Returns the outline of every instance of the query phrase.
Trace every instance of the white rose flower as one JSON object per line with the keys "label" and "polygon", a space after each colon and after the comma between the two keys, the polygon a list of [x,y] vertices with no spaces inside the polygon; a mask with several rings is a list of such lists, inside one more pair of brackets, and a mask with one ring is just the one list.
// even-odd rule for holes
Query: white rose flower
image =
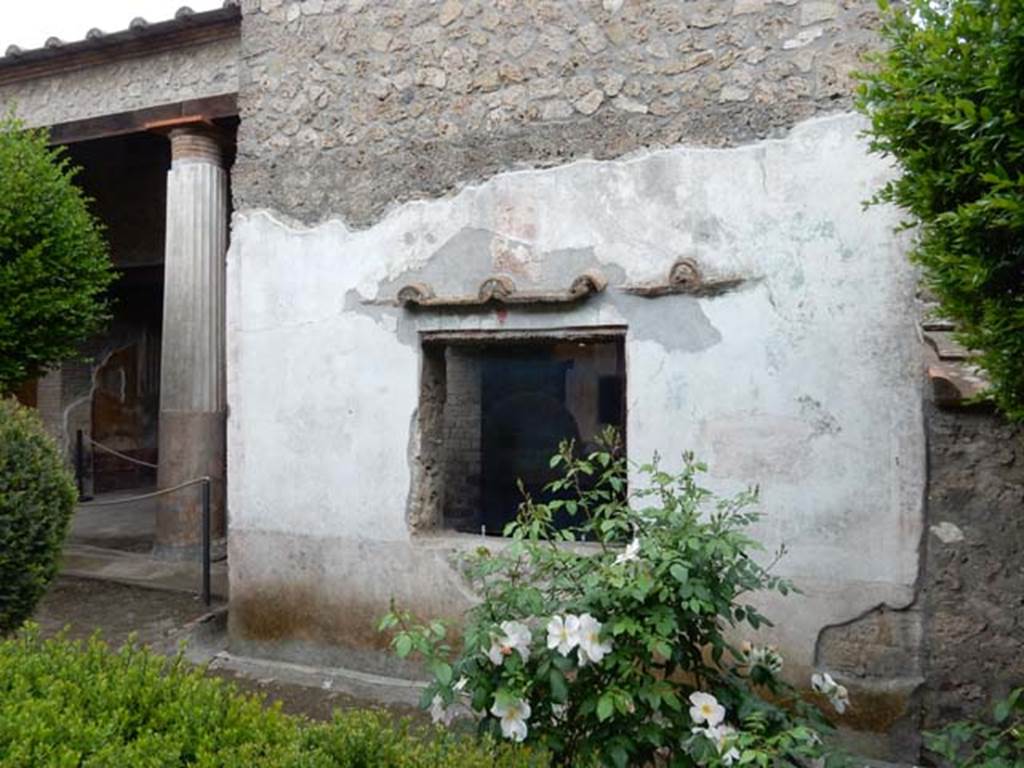
{"label": "white rose flower", "polygon": [[714,740],[723,764],[730,767],[734,762],[740,758],[740,751],[734,746],[730,745],[736,733],[735,729],[730,726],[723,724],[714,729]]}
{"label": "white rose flower", "polygon": [[603,625],[587,612],[579,616],[579,660],[581,666],[590,663],[600,663],[606,654],[610,653],[612,649],[612,640],[601,642],[600,635]]}
{"label": "white rose flower", "polygon": [[496,697],[495,702],[490,711],[492,715],[500,719],[501,732],[504,737],[516,742],[522,742],[526,738],[528,731],[526,722],[531,714],[531,709],[528,703],[520,699],[514,699],[506,705],[499,704]]}
{"label": "white rose flower", "polygon": [[837,685],[833,693],[829,698],[832,705],[834,707],[838,714],[843,714],[849,705],[849,697],[847,689],[841,685]]}
{"label": "white rose flower", "polygon": [[814,673],[811,678],[812,687],[816,692],[827,695],[829,691],[836,687],[836,683],[829,673]]}
{"label": "white rose flower", "polygon": [[847,689],[843,686],[838,684],[829,673],[815,673],[811,679],[813,690],[827,697],[832,705],[839,714],[843,714],[849,705],[849,697]]}
{"label": "white rose flower", "polygon": [[486,654],[488,658],[494,665],[499,666],[503,664],[504,658],[504,651],[505,647],[502,643],[502,638],[492,638],[492,645],[487,649]]}
{"label": "white rose flower", "polygon": [[[692,733],[703,736],[714,744],[724,765],[730,766],[741,757],[737,747],[730,745],[736,734],[736,729],[731,726],[723,724],[717,724],[704,727],[695,727],[691,729]],[[693,695],[709,698],[715,702],[715,706],[719,706],[713,696],[698,693]],[[691,707],[691,717],[695,716]],[[722,708],[722,716],[724,716],[724,708]]]}
{"label": "white rose flower", "polygon": [[454,716],[454,712],[445,706],[443,699],[439,694],[435,694],[430,705],[429,710],[432,720],[436,724],[450,725]]}
{"label": "white rose flower", "polygon": [[709,728],[714,728],[723,722],[725,715],[725,709],[712,694],[701,692],[694,692],[689,697],[691,704],[689,711],[692,721],[698,724],[706,723]]}
{"label": "white rose flower", "polygon": [[624,551],[617,556],[614,561],[613,565],[619,565],[639,559],[640,542],[638,538],[634,537],[634,539],[626,546]]}
{"label": "white rose flower", "polygon": [[520,622],[512,621],[501,622],[500,628],[502,634],[492,638],[492,643],[486,654],[495,665],[502,665],[504,658],[514,652],[518,652],[525,663],[529,657],[529,647],[532,640],[532,635],[528,627]]}
{"label": "white rose flower", "polygon": [[547,648],[556,649],[562,656],[566,656],[579,644],[580,638],[579,632],[580,628],[580,622],[579,617],[568,613],[564,618],[556,615],[551,618],[547,625]]}

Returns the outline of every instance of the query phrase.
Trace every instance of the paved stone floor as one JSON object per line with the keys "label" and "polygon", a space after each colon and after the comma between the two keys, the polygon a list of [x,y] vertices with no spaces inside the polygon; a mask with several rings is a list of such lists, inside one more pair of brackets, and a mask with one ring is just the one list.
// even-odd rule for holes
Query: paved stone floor
{"label": "paved stone floor", "polygon": [[[96,579],[88,579],[62,575],[55,580],[33,616],[45,637],[64,631],[71,639],[85,639],[97,632],[112,646],[119,647],[134,633],[137,642],[165,655],[175,653],[183,643],[189,643],[188,659],[207,666],[209,674],[227,680],[241,690],[264,695],[270,703],[280,701],[284,711],[317,719],[329,719],[335,708],[382,707],[397,716],[426,720],[413,705],[419,691],[407,684],[389,693],[389,683],[337,670],[320,670],[279,663],[233,657],[223,651],[224,635],[217,629],[203,631],[204,624],[215,624],[218,613],[223,616],[224,602],[218,601],[213,607],[213,614],[192,594]],[[378,696],[376,685],[382,683]]]}
{"label": "paved stone floor", "polygon": [[[197,562],[163,560],[144,554],[81,544],[69,543],[63,553],[62,573],[69,576],[98,579],[162,590],[168,590],[197,594],[201,591],[202,577],[201,564]],[[226,561],[212,564],[211,571],[211,591],[214,596],[226,599],[228,586]]]}
{"label": "paved stone floor", "polygon": [[[151,492],[153,488],[143,487],[135,489],[98,495],[88,503],[79,506],[74,515],[65,548],[62,572],[66,575],[107,580],[159,589],[198,593],[201,588],[201,565],[199,561],[170,561],[151,557],[158,499],[152,498],[107,505],[106,502],[126,500]],[[228,586],[226,561],[212,564],[212,594],[226,599]]]}
{"label": "paved stone floor", "polygon": [[152,548],[155,526],[155,518],[158,499],[153,498],[107,506],[89,506],[98,502],[119,501],[151,492],[155,489],[150,487],[100,494],[76,510],[69,534],[70,543],[80,544],[147,554]]}
{"label": "paved stone floor", "polygon": [[[161,560],[150,556],[155,526],[156,499],[145,500],[109,506],[82,506],[76,511],[63,555],[62,570],[32,617],[47,637],[63,631],[72,639],[85,639],[97,632],[112,646],[118,647],[134,634],[136,641],[162,654],[174,654],[185,644],[189,661],[205,666],[210,674],[227,680],[242,690],[265,695],[269,703],[279,701],[286,712],[327,720],[335,708],[382,706],[398,716],[424,717],[414,705],[420,691],[410,684],[341,670],[323,670],[228,655],[224,630],[227,589],[227,562],[214,563],[212,578],[214,604],[207,608],[198,596],[201,580],[200,563]],[[94,501],[128,498],[152,490],[145,488],[100,495]]]}
{"label": "paved stone floor", "polygon": [[71,639],[86,639],[98,630],[107,642],[114,646],[121,646],[133,632],[139,642],[161,653],[174,653],[179,643],[188,637],[192,623],[205,614],[207,609],[198,598],[189,593],[146,589],[101,580],[77,578],[62,575],[55,580],[32,618],[47,637],[64,629]]}

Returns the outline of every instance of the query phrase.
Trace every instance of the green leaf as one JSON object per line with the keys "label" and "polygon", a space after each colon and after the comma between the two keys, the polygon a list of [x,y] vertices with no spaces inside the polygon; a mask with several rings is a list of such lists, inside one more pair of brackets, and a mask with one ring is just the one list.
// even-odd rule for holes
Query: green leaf
{"label": "green leaf", "polygon": [[549,677],[552,700],[560,704],[564,704],[568,699],[569,694],[564,675],[556,668],[552,668],[550,672]]}
{"label": "green leaf", "polygon": [[674,563],[670,568],[670,573],[679,583],[686,583],[689,579],[689,572],[686,567],[678,563]]}
{"label": "green leaf", "polygon": [[660,639],[656,639],[651,644],[651,651],[664,659],[671,659],[672,655],[672,647],[667,641]]}
{"label": "green leaf", "polygon": [[563,673],[572,669],[576,666],[572,657],[565,657],[560,654],[556,654],[551,657],[553,665]]}
{"label": "green leaf", "polygon": [[596,712],[598,720],[602,722],[608,720],[614,712],[615,706],[613,693],[606,692],[600,696],[597,705]]}
{"label": "green leaf", "polygon": [[623,715],[628,715],[633,708],[633,699],[629,694],[624,691],[619,691],[614,695],[615,707],[618,712]]}
{"label": "green leaf", "polygon": [[400,658],[404,658],[408,656],[412,649],[412,640],[410,636],[406,634],[400,634],[395,638],[394,643],[395,652]]}
{"label": "green leaf", "polygon": [[444,662],[439,662],[434,665],[433,672],[434,676],[441,685],[446,687],[451,684],[453,676],[453,671],[451,666]]}
{"label": "green leaf", "polygon": [[629,760],[629,754],[621,745],[615,745],[609,749],[608,753],[612,759],[613,764],[618,768],[626,768]]}
{"label": "green leaf", "polygon": [[680,700],[673,691],[667,690],[662,695],[662,699],[668,707],[675,711],[681,711],[682,707]]}

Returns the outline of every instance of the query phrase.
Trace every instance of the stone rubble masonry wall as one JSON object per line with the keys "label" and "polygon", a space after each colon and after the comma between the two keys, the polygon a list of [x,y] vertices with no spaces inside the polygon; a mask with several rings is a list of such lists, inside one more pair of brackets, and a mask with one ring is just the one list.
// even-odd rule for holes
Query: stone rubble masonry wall
{"label": "stone rubble masonry wall", "polygon": [[859,55],[877,46],[875,0],[450,0],[416,3],[397,0],[247,0],[243,4],[239,156],[234,176],[236,209],[270,208],[308,223],[342,214],[353,225],[367,226],[389,205],[408,199],[435,196],[509,168],[559,165],[578,157],[613,158],[644,148],[682,144],[728,146],[778,134],[809,116],[850,109],[853,86],[851,71],[863,65]]}
{"label": "stone rubble masonry wall", "polygon": [[47,126],[77,120],[141,109],[188,100],[234,93],[238,90],[239,40],[228,38],[160,52],[150,56],[119,60],[74,71],[67,71],[0,86],[0,112],[13,103],[18,115],[31,127]]}
{"label": "stone rubble masonry wall", "polygon": [[987,710],[1013,687],[1024,685],[1024,426],[1012,426],[995,414],[982,409],[945,410],[932,407],[928,413],[929,449],[928,528],[921,601],[925,616],[925,685],[922,692],[922,727],[927,728]]}

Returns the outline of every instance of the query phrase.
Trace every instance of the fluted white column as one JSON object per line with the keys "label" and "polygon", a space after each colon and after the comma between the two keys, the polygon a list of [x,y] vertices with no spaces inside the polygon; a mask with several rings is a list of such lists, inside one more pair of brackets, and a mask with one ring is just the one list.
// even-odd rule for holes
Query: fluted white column
{"label": "fluted white column", "polygon": [[[164,489],[203,475],[213,476],[214,534],[224,535],[225,400],[225,259],[227,246],[228,178],[217,137],[203,128],[176,128],[170,133],[172,164],[168,173],[159,431],[160,437],[158,484]],[[201,511],[198,487],[163,497],[157,514],[157,553],[172,557],[191,557],[199,545]]]}

